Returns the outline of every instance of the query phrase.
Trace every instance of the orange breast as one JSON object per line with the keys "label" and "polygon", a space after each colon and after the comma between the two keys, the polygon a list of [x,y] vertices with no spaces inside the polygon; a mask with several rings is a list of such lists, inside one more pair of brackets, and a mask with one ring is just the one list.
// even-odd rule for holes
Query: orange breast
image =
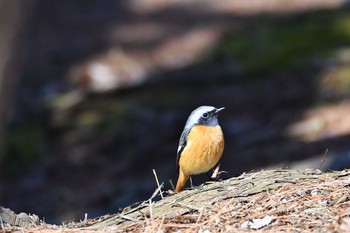
{"label": "orange breast", "polygon": [[220,126],[210,127],[212,126],[203,126],[194,126],[191,130],[187,138],[187,144],[183,151],[182,151],[179,163],[180,169],[184,174],[189,175],[193,175],[197,174],[204,173],[210,170],[220,159],[224,149],[224,139],[222,131]]}

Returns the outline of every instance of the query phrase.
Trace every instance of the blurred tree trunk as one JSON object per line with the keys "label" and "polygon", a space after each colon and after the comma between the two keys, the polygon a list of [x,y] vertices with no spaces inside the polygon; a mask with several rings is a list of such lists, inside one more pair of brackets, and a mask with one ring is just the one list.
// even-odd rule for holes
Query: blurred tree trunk
{"label": "blurred tree trunk", "polygon": [[23,58],[23,42],[25,41],[24,34],[27,22],[28,22],[30,10],[34,4],[35,0],[0,0],[0,167],[5,156],[4,153],[4,146],[5,132],[16,95],[18,77],[20,74],[21,66]]}

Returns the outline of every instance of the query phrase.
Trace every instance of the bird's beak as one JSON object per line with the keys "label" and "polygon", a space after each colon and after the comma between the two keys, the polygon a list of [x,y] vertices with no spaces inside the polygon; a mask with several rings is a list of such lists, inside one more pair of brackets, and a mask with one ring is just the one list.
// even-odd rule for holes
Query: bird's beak
{"label": "bird's beak", "polygon": [[222,108],[219,108],[215,110],[215,114],[217,114],[221,111],[225,109],[225,107],[220,107]]}

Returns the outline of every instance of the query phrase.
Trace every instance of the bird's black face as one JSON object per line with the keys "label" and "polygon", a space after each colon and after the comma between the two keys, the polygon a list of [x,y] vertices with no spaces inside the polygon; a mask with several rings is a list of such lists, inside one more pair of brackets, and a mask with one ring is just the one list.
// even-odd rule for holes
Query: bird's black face
{"label": "bird's black face", "polygon": [[198,120],[198,125],[201,125],[214,126],[218,125],[218,113],[224,109],[224,108],[217,109],[215,108],[209,111],[206,111],[202,113]]}

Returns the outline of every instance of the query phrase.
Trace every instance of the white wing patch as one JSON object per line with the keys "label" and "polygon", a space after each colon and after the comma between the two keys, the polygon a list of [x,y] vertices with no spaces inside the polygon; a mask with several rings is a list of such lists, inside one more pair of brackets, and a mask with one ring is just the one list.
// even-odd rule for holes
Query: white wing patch
{"label": "white wing patch", "polygon": [[181,151],[182,147],[183,146],[178,146],[177,153],[178,155],[180,151]]}

